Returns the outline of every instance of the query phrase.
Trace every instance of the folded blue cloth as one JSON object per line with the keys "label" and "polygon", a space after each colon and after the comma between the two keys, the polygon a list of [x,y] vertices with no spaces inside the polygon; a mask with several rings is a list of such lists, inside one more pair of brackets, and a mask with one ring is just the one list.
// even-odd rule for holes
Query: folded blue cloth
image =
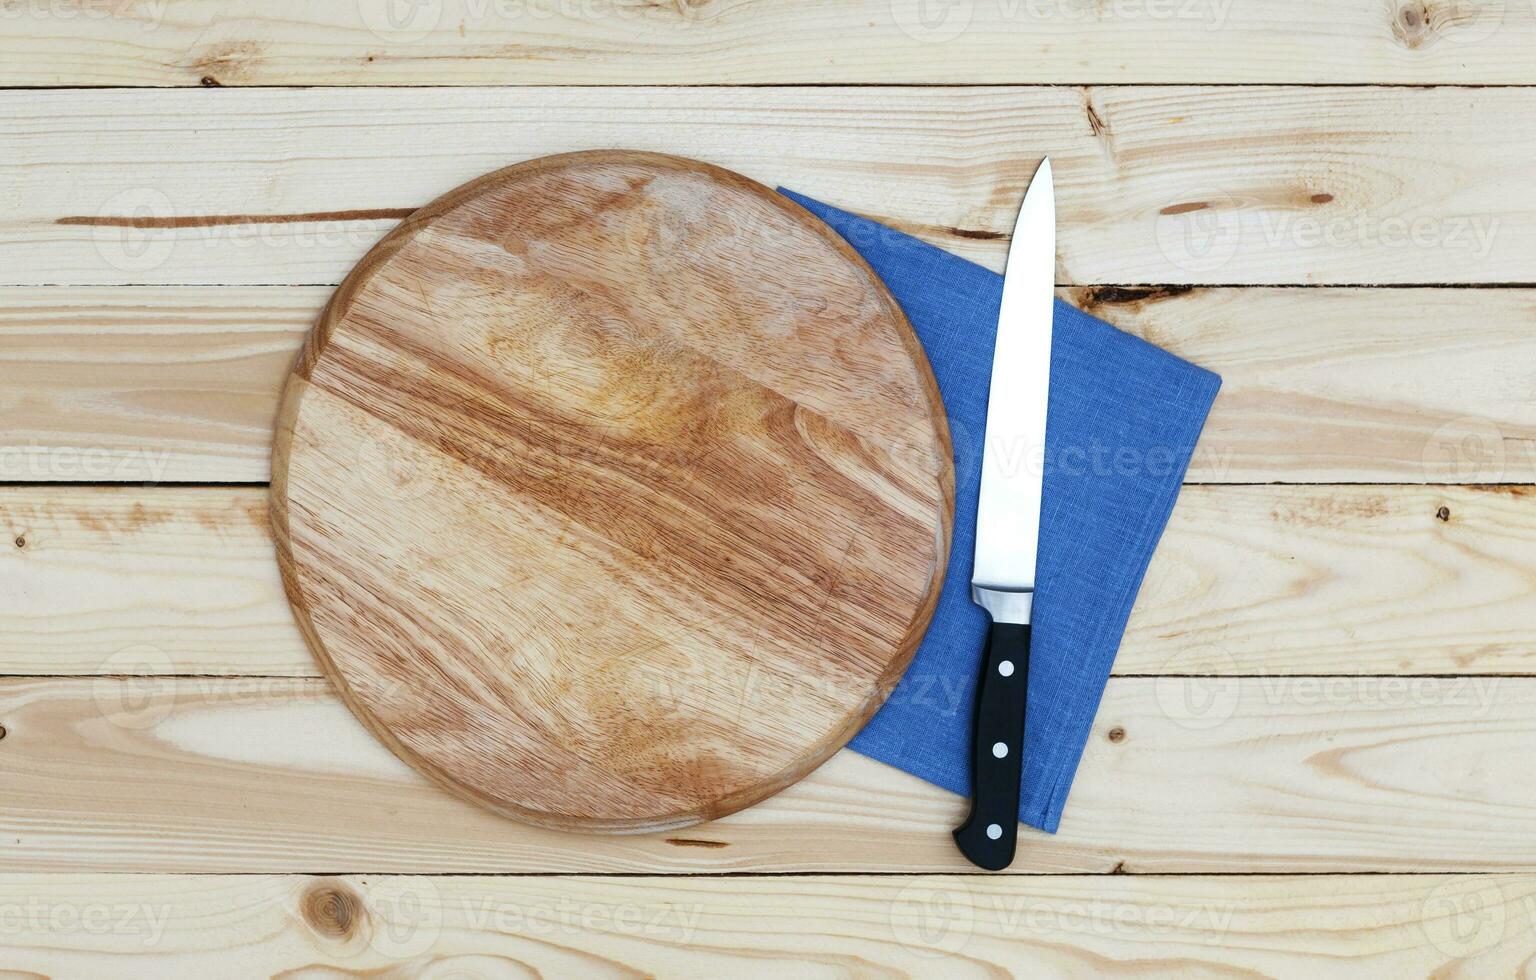
{"label": "folded blue cloth", "polygon": [[[1219,377],[1059,301],[1055,310],[1042,509],[1019,817],[1024,823],[1055,832],[1135,597],[1179,491],[1191,453],[1220,385]],[[866,259],[900,303],[928,354],[949,418],[956,456],[956,509],[947,577],[929,629],[901,683],[880,711],[850,744],[856,750],[959,794],[970,792],[970,745],[974,695],[988,620],[969,595],[983,436],[1002,276],[884,226],[781,189],[832,227]]]}

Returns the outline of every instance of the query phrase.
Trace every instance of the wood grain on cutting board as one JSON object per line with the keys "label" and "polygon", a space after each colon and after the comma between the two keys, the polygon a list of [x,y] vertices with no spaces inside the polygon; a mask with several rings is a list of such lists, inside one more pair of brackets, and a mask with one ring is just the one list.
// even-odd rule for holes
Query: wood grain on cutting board
{"label": "wood grain on cutting board", "polygon": [[278,417],[272,495],[279,564],[301,631],[347,703],[404,760],[458,792],[507,816],[556,827],[619,832],[681,826],[746,807],[806,775],[858,731],[901,677],[932,614],[947,563],[955,481],[942,403],[919,342],[887,289],[848,244],[790,200],[728,171],[673,156],[595,150],[535,160],[482,177],[414,214],[367,256],[332,298],[294,367]]}

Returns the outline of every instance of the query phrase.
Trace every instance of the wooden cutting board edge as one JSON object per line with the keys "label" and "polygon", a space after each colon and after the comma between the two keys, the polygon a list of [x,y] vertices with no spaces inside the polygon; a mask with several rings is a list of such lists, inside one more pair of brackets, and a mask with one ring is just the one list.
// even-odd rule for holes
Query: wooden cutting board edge
{"label": "wooden cutting board edge", "polygon": [[[819,218],[789,198],[738,173],[700,161],[647,151],[615,149],[578,151],[535,158],[493,171],[455,188],[409,215],[372,247],[344,279],[327,302],[301,348],[280,399],[273,435],[270,520],[284,592],[307,645],[348,710],[397,757],[454,795],[515,821],[557,830],[599,834],[642,834],[682,829],[747,808],[798,782],[846,745],[884,704],[906,671],[928,627],[944,585],[952,540],[955,494],[952,439],[940,392],[925,351],[903,310],[862,255]],[[867,271],[878,292],[903,329],[902,339],[919,371],[929,397],[930,415],[945,463],[939,477],[943,497],[935,569],[927,594],[915,613],[899,649],[861,709],[789,767],[743,792],[718,798],[712,804],[659,821],[606,821],[578,820],[503,805],[440,773],[433,762],[408,748],[351,692],[342,672],[332,661],[311,622],[290,547],[287,505],[287,463],[296,420],[314,365],[354,292],[421,227],[493,183],[585,159],[663,162],[702,171],[764,197],[829,243],[847,259]]]}

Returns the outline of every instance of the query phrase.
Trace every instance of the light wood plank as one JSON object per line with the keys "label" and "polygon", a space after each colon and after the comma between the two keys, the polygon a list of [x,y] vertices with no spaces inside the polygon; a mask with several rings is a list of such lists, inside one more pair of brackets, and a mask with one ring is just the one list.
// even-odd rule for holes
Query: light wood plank
{"label": "light wood plank", "polygon": [[1536,483],[1536,403],[1529,395],[1536,381],[1536,289],[1360,288],[1127,288],[1110,286],[1061,290],[1064,299],[1118,326],[1221,374],[1224,383],[1185,478],[1202,482],[1330,482]]}
{"label": "light wood plank", "polygon": [[[392,757],[316,679],[104,678],[0,682],[0,716],[8,732],[0,745],[0,864],[10,871],[280,871],[304,868],[415,872],[967,871],[948,834],[962,817],[963,800],[845,749],[805,780],[758,806],[684,832],[616,837],[571,835],[514,824],[439,790]],[[1528,759],[1536,728],[1536,680],[1521,678],[1168,678],[1115,678],[1101,706],[1059,836],[1024,831],[1013,872],[1306,872],[1536,870],[1536,779]]]}
{"label": "light wood plank", "polygon": [[88,674],[318,674],[283,596],[269,524],[266,492],[262,489],[58,488],[0,487],[0,623],[0,662],[5,672]]}
{"label": "light wood plank", "polygon": [[[1322,674],[1529,673],[1536,627],[1536,605],[1529,601],[1536,569],[1536,497],[1526,488],[1371,486],[1186,486],[1143,585],[1115,669],[1125,674]],[[318,675],[281,591],[262,489],[14,488],[0,488],[0,650],[0,672],[43,675],[144,674]]]}
{"label": "light wood plank", "polygon": [[1536,907],[1536,879],[1529,875],[1310,877],[1057,877],[1026,879],[982,876],[753,878],[651,878],[380,876],[11,875],[0,876],[0,910],[5,911],[8,967],[47,976],[289,976],[327,970],[431,976],[545,976],[916,977],[1234,975],[1333,977],[1516,975],[1536,956],[1530,911]]}
{"label": "light wood plank", "polygon": [[259,4],[198,0],[74,3],[35,1],[7,6],[0,50],[0,85],[42,85],[711,84],[845,82],[1266,82],[1531,83],[1536,29],[1529,6],[1516,0],[1480,0],[1453,4],[1290,2],[1283,5],[1245,0],[1064,0],[962,0],[939,4],[910,0],[798,3],[788,0],[735,4],[714,0],[667,3],[441,0],[405,5],[376,0],[336,5],[277,0]]}
{"label": "light wood plank", "polygon": [[[1186,478],[1195,482],[1536,482],[1536,408],[1528,365],[1536,362],[1536,289],[1201,288],[1191,290],[1108,286],[1063,288],[1062,298],[1221,374],[1225,382]],[[0,287],[0,412],[8,422],[0,449],[0,479],[14,481],[267,481],[271,425],[283,376],[330,291],[327,287],[182,287]]]}
{"label": "light wood plank", "polygon": [[282,379],[331,289],[323,287],[184,288],[0,288],[0,416],[5,419],[4,442],[0,449],[0,480],[20,482],[189,481],[265,481],[268,476],[273,423]]}
{"label": "light wood plank", "polygon": [[1444,88],[1170,87],[1139,88],[519,88],[170,90],[148,100],[132,90],[12,91],[0,98],[0,284],[334,283],[397,218],[477,175],[536,155],[613,145],[695,156],[884,220],[997,267],[1024,184],[1042,154],[1053,156],[1059,199],[1059,281],[1066,283],[1527,283],[1536,249],[1536,178],[1528,164],[1536,149],[1536,90]]}
{"label": "light wood plank", "polygon": [[1536,634],[1536,493],[1525,487],[1190,487],[1185,488],[1141,589],[1115,668],[1118,673],[1306,674],[1525,673],[1532,671]]}

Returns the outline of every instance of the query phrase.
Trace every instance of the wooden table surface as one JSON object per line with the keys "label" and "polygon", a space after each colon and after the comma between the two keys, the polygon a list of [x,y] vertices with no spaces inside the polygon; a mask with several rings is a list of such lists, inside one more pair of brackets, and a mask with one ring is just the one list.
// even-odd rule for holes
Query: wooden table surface
{"label": "wooden table surface", "polygon": [[[1536,8],[1526,0],[371,0],[334,4],[192,0],[15,0],[0,5],[0,875],[0,969],[47,976],[934,975],[1262,974],[1491,975],[1529,970],[1536,955],[1536,86]],[[947,836],[965,806],[960,799],[848,751],[765,804],[683,833],[594,838],[518,826],[437,790],[374,742],[320,677],[281,596],[264,489],[278,387],[305,331],[346,269],[404,214],[472,176],[536,155],[605,145],[686,154],[868,214],[996,269],[1024,183],[1044,152],[1056,166],[1062,297],[1222,374],[1226,382],[1135,610],[1058,836],[1026,831],[1008,874],[971,874]]]}

